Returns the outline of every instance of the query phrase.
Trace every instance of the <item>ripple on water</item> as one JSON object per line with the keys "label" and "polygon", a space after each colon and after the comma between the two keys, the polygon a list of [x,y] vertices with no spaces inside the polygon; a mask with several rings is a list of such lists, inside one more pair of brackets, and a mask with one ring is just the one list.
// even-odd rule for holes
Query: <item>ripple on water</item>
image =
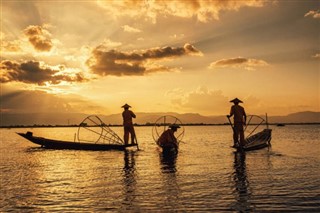
{"label": "ripple on water", "polygon": [[[0,158],[0,211],[5,212],[47,212],[51,211],[74,212],[97,212],[101,211],[132,212],[169,212],[173,211],[232,212],[295,211],[299,212],[320,211],[320,182],[319,178],[320,164],[318,140],[319,133],[318,126],[289,126],[273,131],[272,148],[249,152],[244,155],[235,152],[230,147],[232,140],[229,126],[203,126],[201,127],[186,127],[184,142],[180,146],[178,156],[164,157],[157,148],[150,134],[151,127],[137,127],[141,151],[117,152],[119,151],[103,152],[60,150],[48,150],[42,149],[18,137],[13,130],[7,130],[1,129]],[[59,136],[62,128],[42,128],[41,130],[33,129],[34,132],[46,137],[52,135]],[[74,128],[65,128],[63,135],[73,138]],[[115,130],[121,133],[122,127]]]}

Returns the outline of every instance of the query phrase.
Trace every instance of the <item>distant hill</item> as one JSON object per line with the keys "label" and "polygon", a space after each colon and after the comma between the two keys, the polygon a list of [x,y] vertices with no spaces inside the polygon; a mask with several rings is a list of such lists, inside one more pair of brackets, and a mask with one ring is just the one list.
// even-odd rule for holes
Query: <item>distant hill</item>
{"label": "distant hill", "polygon": [[303,112],[299,112],[290,114],[286,116],[272,116],[269,118],[269,122],[272,123],[319,123],[320,121],[320,112],[316,112],[307,111]]}
{"label": "distant hill", "polygon": [[[82,120],[88,116],[87,114],[79,113],[31,113],[23,114],[1,113],[0,120],[0,126],[33,125],[78,125]],[[217,116],[205,116],[195,113],[188,113],[182,114],[171,112],[164,113],[136,113],[137,117],[134,121],[135,123],[140,124],[152,123],[156,121],[160,116],[167,115],[171,115],[176,117],[180,119],[183,123],[190,124],[223,124],[228,122],[225,115]],[[308,111],[304,112],[299,112],[290,114],[286,116],[268,116],[269,123],[320,123],[320,112],[313,112]],[[122,119],[121,112],[117,114],[107,115],[97,115],[107,124],[122,124]]]}

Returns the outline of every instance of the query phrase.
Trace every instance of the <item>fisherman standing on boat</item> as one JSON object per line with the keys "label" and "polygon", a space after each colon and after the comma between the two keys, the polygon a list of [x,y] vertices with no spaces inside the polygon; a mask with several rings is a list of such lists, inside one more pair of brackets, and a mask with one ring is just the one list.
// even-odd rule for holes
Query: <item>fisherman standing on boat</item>
{"label": "fisherman standing on boat", "polygon": [[124,110],[122,114],[123,119],[124,133],[124,139],[125,145],[127,145],[129,140],[129,132],[131,136],[131,144],[134,144],[135,136],[135,131],[133,125],[132,118],[136,118],[136,115],[130,110],[129,109],[131,106],[127,104],[126,104],[121,107],[125,109]]}
{"label": "fisherman standing on boat", "polygon": [[176,138],[174,134],[180,126],[176,124],[173,124],[169,126],[169,129],[168,129],[162,133],[157,142],[158,142],[158,145],[162,147],[172,147],[176,149],[177,151],[178,147],[178,143]]}
{"label": "fisherman standing on boat", "polygon": [[[234,99],[229,102],[233,102],[235,104],[231,107],[230,114],[229,116],[228,114],[228,118],[234,116],[233,136],[234,142],[234,147],[238,146],[236,145],[239,144],[242,148],[245,144],[244,134],[244,130],[243,126],[246,125],[246,115],[245,111],[243,107],[238,104],[243,102],[237,98]],[[240,137],[240,144],[239,141],[239,135]]]}

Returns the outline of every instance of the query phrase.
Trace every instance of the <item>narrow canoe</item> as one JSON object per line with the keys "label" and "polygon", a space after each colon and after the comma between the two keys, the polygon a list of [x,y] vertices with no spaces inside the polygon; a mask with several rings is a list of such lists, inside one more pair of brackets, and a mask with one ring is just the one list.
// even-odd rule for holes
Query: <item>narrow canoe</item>
{"label": "narrow canoe", "polygon": [[17,134],[30,141],[36,144],[41,145],[41,147],[49,149],[62,149],[83,150],[101,150],[99,151],[106,150],[124,150],[128,147],[134,146],[138,146],[135,144],[130,144],[126,145],[122,144],[114,144],[94,143],[88,143],[76,142],[57,140],[49,139],[41,137],[37,137],[33,136],[32,132],[28,132],[26,133],[17,133]]}
{"label": "narrow canoe", "polygon": [[246,139],[246,144],[242,149],[242,150],[247,151],[256,150],[264,148],[270,146],[271,136],[272,129],[264,129],[264,130],[253,135],[247,138]]}

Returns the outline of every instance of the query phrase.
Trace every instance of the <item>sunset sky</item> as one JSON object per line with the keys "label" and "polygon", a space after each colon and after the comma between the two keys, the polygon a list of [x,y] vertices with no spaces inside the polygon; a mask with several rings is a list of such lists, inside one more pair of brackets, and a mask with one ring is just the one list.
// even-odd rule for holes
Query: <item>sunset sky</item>
{"label": "sunset sky", "polygon": [[103,1],[87,0],[29,1],[1,0],[1,72],[0,76],[1,88],[1,112],[23,113],[42,112],[79,112],[91,114],[113,114],[122,112],[121,106],[126,103],[130,104],[135,112],[158,112],[199,113],[203,115],[224,115],[228,113],[231,105],[229,101],[236,97],[242,100],[248,114],[284,115],[301,111],[320,111],[320,1],[314,0],[251,0],[173,0],[169,1],[149,0],[113,0]]}

